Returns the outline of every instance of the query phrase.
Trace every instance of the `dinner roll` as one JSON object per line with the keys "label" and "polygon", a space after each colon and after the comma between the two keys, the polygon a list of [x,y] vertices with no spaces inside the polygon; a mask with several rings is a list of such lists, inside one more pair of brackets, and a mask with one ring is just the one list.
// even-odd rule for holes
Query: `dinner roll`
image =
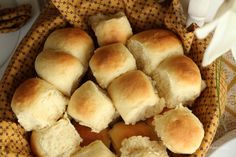
{"label": "dinner roll", "polygon": [[170,56],[177,55],[182,55],[183,53],[183,48],[181,42],[176,36],[175,34],[167,30],[161,29],[152,29],[150,30],[144,31],[133,36],[128,40],[127,45],[129,49],[136,59],[138,68],[145,72],[147,74],[151,74],[152,71],[157,67],[159,63],[165,59]]}
{"label": "dinner roll", "polygon": [[132,55],[126,47],[121,43],[115,43],[117,44],[113,44],[101,47],[96,50],[89,63],[91,69],[94,76],[99,84],[102,88],[106,88],[113,79],[126,72],[131,70],[135,70],[136,69],[136,65],[134,57]]}
{"label": "dinner roll", "polygon": [[113,15],[104,15],[100,13],[89,18],[89,23],[91,24],[92,28],[96,35],[99,46],[102,46],[107,45],[113,43],[121,42],[121,43],[125,44],[127,40],[133,33],[132,34],[132,29],[129,22],[127,18],[123,12],[119,12]]}
{"label": "dinner roll", "polygon": [[116,155],[111,152],[102,142],[103,141],[98,140],[96,141],[95,141],[89,144],[88,146],[84,147],[80,150],[73,154],[71,157],[116,157]]}
{"label": "dinner roll", "polygon": [[200,71],[196,64],[189,58],[185,56],[175,56],[167,59],[162,62],[155,70],[152,75],[153,75],[153,79],[157,82],[157,87],[158,93],[160,96],[165,98],[168,108],[172,108],[176,106],[181,103],[186,104],[190,104],[200,95],[201,89],[201,82],[202,84]]}
{"label": "dinner roll", "polygon": [[50,84],[45,81],[38,78],[31,78],[22,83],[16,90],[12,99],[11,106],[11,107],[13,111],[16,115],[18,119],[18,122],[23,126],[26,131],[37,130],[45,127],[50,126],[58,120],[62,115],[68,102],[67,98],[66,98],[54,87]]}
{"label": "dinner roll", "polygon": [[92,55],[94,48],[94,46],[92,38],[84,31],[79,28],[61,28],[63,29],[58,29],[53,32],[50,34],[45,42],[44,46],[44,50],[46,49],[50,49],[62,51],[69,54],[74,56],[74,57],[78,58],[81,63],[85,66],[85,70],[88,65],[89,60]]}
{"label": "dinner roll", "polygon": [[165,146],[159,141],[150,141],[148,137],[136,136],[134,136],[127,139],[123,140],[121,149],[121,157],[169,157],[166,150]]}
{"label": "dinner roll", "polygon": [[68,109],[68,114],[74,119],[82,125],[87,126],[91,128],[93,132],[99,132],[109,126],[107,125],[112,121],[113,117],[115,114],[115,109],[111,101],[104,91],[103,91],[95,84],[91,81],[87,81],[74,92],[69,102]]}
{"label": "dinner roll", "polygon": [[37,73],[40,77],[54,85],[54,86],[64,94],[68,96],[70,96],[74,90],[78,87],[79,83],[80,80],[84,72],[84,70],[83,66],[79,60],[72,56],[61,51],[56,52],[56,51],[49,50],[45,50],[38,55],[35,61],[35,69]]}
{"label": "dinner roll", "polygon": [[171,151],[175,153],[186,154],[191,154],[195,152],[199,147],[201,143],[204,136],[204,131],[202,123],[199,120],[189,109],[180,105],[181,106],[178,106],[174,109],[166,112],[162,115],[159,115],[155,116],[153,124],[155,125],[155,129],[158,135],[161,139],[166,147]]}
{"label": "dinner roll", "polygon": [[80,143],[82,140],[79,135],[76,131],[75,129],[68,119],[60,119],[56,124],[48,128],[45,128],[41,130],[35,131],[32,132],[31,139],[31,148],[35,155],[39,156],[40,157],[70,157],[72,153],[73,153],[79,149],[80,149]]}
{"label": "dinner roll", "polygon": [[120,154],[120,150],[122,141],[127,138],[134,136],[143,136],[148,137],[152,140],[157,140],[157,136],[154,130],[149,126],[143,122],[139,122],[134,125],[127,125],[123,122],[119,122],[115,124],[109,132],[110,138],[111,136],[112,145],[115,150],[117,154]]}
{"label": "dinner roll", "polygon": [[[143,120],[152,116],[156,114],[161,112],[164,106],[165,105],[158,104],[159,100],[158,96],[157,95],[154,90],[151,80],[142,72],[138,70],[133,70],[135,71],[130,71],[120,76],[112,81],[108,88],[108,92],[111,97],[114,104],[117,110],[127,125],[128,124],[134,124],[138,121]],[[155,107],[156,113],[152,113],[154,107]]]}
{"label": "dinner roll", "polygon": [[116,157],[100,140],[99,140],[92,142],[92,143],[73,154],[71,157]]}
{"label": "dinner roll", "polygon": [[98,133],[92,132],[90,128],[85,126],[83,126],[76,122],[72,123],[79,134],[83,140],[80,144],[82,146],[86,146],[90,144],[92,142],[97,140],[101,140],[109,149],[111,142],[108,132],[108,128],[107,128],[103,130]]}

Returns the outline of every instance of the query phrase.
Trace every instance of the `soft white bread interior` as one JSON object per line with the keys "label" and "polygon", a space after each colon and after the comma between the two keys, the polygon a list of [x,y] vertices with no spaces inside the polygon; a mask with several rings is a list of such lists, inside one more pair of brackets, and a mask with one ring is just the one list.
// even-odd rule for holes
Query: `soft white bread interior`
{"label": "soft white bread interior", "polygon": [[74,119],[82,125],[86,126],[91,128],[93,132],[99,132],[109,126],[107,125],[112,121],[113,117],[115,114],[115,109],[112,103],[112,102],[102,89],[99,88],[96,84],[91,81],[87,81],[74,92],[69,102],[68,109],[68,114]]}
{"label": "soft white bread interior", "polygon": [[166,147],[171,151],[175,153],[186,154],[191,154],[195,152],[199,147],[201,143],[204,136],[204,131],[202,123],[199,120],[188,108],[184,107],[181,104],[174,109],[166,112],[165,111],[164,115],[159,115],[155,116],[153,123],[153,124],[158,135],[161,139]]}
{"label": "soft white bread interior", "polygon": [[26,131],[37,130],[46,127],[50,126],[58,120],[62,115],[68,102],[67,98],[64,97],[62,93],[61,93],[54,87],[50,84],[45,81],[38,78],[31,78],[22,83],[16,90],[12,99],[11,106],[13,111],[16,115],[18,119],[18,122],[23,126]]}
{"label": "soft white bread interior", "polygon": [[181,42],[176,36],[175,34],[167,30],[159,29],[152,29],[145,31],[141,32],[134,35],[128,40],[127,45],[128,49],[129,49],[136,59],[137,64],[138,68],[145,72],[145,73],[149,75],[159,64],[162,61],[168,57],[176,55],[182,55],[183,53],[183,48]]}
{"label": "soft white bread interior", "polygon": [[120,42],[124,44],[125,44],[127,40],[133,33],[132,34],[132,29],[129,22],[127,18],[123,12],[119,12],[113,15],[104,15],[100,13],[90,17],[89,20],[89,22],[92,27],[92,28],[96,35],[99,46],[102,46],[114,43]]}
{"label": "soft white bread interior", "polygon": [[152,75],[154,80],[156,81],[156,84],[159,96],[164,97],[169,108],[173,108],[179,104],[182,103],[185,105],[189,105],[200,95],[201,89],[201,85],[202,83],[200,71],[196,64],[189,58],[185,56],[176,56],[165,59],[156,69],[155,69]]}
{"label": "soft white bread interior", "polygon": [[89,64],[90,67],[94,76],[99,84],[102,88],[106,88],[113,79],[126,72],[131,70],[135,70],[136,69],[136,65],[135,60],[133,56],[125,46],[121,43],[117,43],[113,44],[101,47],[95,50],[95,52],[90,61]]}
{"label": "soft white bread interior", "polygon": [[134,125],[127,125],[123,122],[119,122],[115,124],[109,132],[110,138],[111,136],[112,145],[118,155],[120,155],[120,150],[122,141],[127,138],[134,136],[141,136],[148,137],[152,140],[157,140],[157,136],[153,128],[152,128],[148,125],[143,122],[139,122]]}
{"label": "soft white bread interior", "polygon": [[160,113],[162,110],[164,106],[158,104],[159,100],[159,98],[156,92],[155,91],[151,81],[144,73],[138,70],[133,70],[135,71],[130,71],[125,73],[114,79],[108,87],[108,92],[117,110],[127,125],[128,124],[134,124],[139,121],[149,117],[154,116],[153,115],[149,113],[150,109],[151,108],[155,107],[156,111],[155,114]]}
{"label": "soft white bread interior", "polygon": [[91,143],[87,146],[84,147],[72,155],[71,157],[116,157],[115,154],[112,153],[102,142],[103,141],[97,140]]}
{"label": "soft white bread interior", "polygon": [[80,61],[76,58],[73,56],[68,54],[61,51],[44,50],[44,51],[40,53],[37,57],[35,61],[35,69],[37,73],[40,77],[54,85],[54,86],[64,94],[68,96],[70,96],[74,90],[78,87],[79,83],[80,80],[84,72],[84,68]]}
{"label": "soft white bread interior", "polygon": [[44,50],[46,49],[50,49],[62,51],[72,55],[77,58],[78,58],[81,63],[85,66],[85,70],[88,65],[89,60],[92,55],[94,48],[94,46],[92,38],[84,31],[79,28],[61,28],[63,29],[58,29],[53,32],[50,34],[45,42],[44,46]]}
{"label": "soft white bread interior", "polygon": [[129,138],[124,140],[123,139],[121,150],[120,148],[121,153],[121,157],[168,157],[167,150],[166,152],[166,147],[159,141],[150,141],[148,137],[137,136],[133,136]]}
{"label": "soft white bread interior", "polygon": [[35,154],[36,155],[40,157],[70,157],[72,153],[73,153],[79,149],[80,149],[80,143],[82,140],[77,132],[71,123],[69,119],[60,119],[57,123],[52,126],[51,127],[36,131],[33,131],[31,137],[31,148],[32,150]]}

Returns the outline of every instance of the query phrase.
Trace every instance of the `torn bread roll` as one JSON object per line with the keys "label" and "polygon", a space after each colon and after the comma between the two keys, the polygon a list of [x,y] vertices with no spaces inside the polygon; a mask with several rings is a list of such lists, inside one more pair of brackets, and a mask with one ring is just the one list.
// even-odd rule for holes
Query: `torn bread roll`
{"label": "torn bread roll", "polygon": [[95,50],[94,54],[91,59],[89,63],[91,69],[94,76],[99,84],[102,88],[106,88],[113,79],[126,72],[131,70],[135,70],[136,69],[136,65],[135,60],[133,56],[125,46],[121,43],[117,43],[113,44],[101,47]]}
{"label": "torn bread roll", "polygon": [[139,122],[134,125],[127,125],[123,122],[119,122],[115,124],[109,132],[110,138],[111,136],[112,145],[115,150],[117,154],[120,154],[120,150],[122,141],[127,138],[134,136],[143,136],[148,137],[152,140],[157,140],[157,136],[153,128],[152,128],[143,122]]}
{"label": "torn bread roll", "polygon": [[42,128],[50,126],[56,122],[62,115],[65,110],[66,106],[68,102],[68,99],[53,86],[45,81],[38,78],[32,78],[23,82],[16,90],[13,96],[11,103],[11,107],[13,111],[16,115],[18,119],[18,121],[24,128],[27,131],[42,129]]}
{"label": "torn bread roll", "polygon": [[175,153],[182,154],[191,154],[195,152],[199,147],[201,144],[202,140],[204,136],[204,131],[202,123],[199,120],[187,107],[183,107],[181,104],[174,109],[170,110],[166,112],[162,115],[157,115],[154,119],[153,124],[158,135],[161,139],[166,147],[171,151]]}
{"label": "torn bread roll", "polygon": [[141,32],[134,35],[128,40],[127,45],[128,48],[134,56],[136,60],[138,68],[140,69],[147,74],[150,75],[153,70],[165,59],[168,57],[176,55],[183,55],[183,49],[181,41],[179,40],[175,34],[170,31],[162,29],[152,29],[145,31]]}
{"label": "torn bread roll", "polygon": [[132,136],[132,137],[125,139],[122,142],[122,146],[120,150],[121,152],[121,157],[169,157],[167,153],[166,147],[159,141],[150,141],[148,137],[136,136]]}
{"label": "torn bread roll", "polygon": [[200,71],[197,65],[189,58],[185,56],[175,56],[166,59],[155,69],[152,75],[152,77],[156,82],[156,84],[159,96],[163,97],[165,98],[167,107],[172,108],[173,108],[181,103],[184,105],[188,105],[192,104],[195,99],[200,95],[202,82]]}
{"label": "torn bread roll", "polygon": [[80,124],[91,128],[93,132],[97,132],[97,133],[104,129],[108,127],[108,124],[112,121],[115,114],[115,109],[112,103],[112,102],[102,89],[99,88],[96,84],[91,81],[87,81],[76,90],[71,97],[68,107],[68,114],[76,121],[80,123]]}
{"label": "torn bread roll", "polygon": [[39,157],[54,157],[58,156],[63,157],[70,157],[72,153],[73,153],[79,149],[80,149],[80,143],[82,140],[81,138],[71,123],[69,119],[60,119],[57,123],[52,126],[51,127],[36,131],[33,131],[31,137],[31,148],[34,154],[38,156]]}
{"label": "torn bread roll", "polygon": [[100,140],[96,140],[98,141],[95,141],[91,143],[87,146],[83,147],[83,148],[72,155],[71,157],[116,157],[116,155],[111,152]]}
{"label": "torn bread roll", "polygon": [[[159,98],[156,92],[155,91],[151,81],[144,73],[138,70],[134,70],[121,75],[112,81],[108,88],[108,92],[117,110],[127,125],[128,124],[134,124],[139,121],[150,117],[161,112],[164,107],[163,103],[159,104]],[[152,111],[155,109],[155,112]]]}
{"label": "torn bread roll", "polygon": [[84,71],[84,67],[83,66],[79,60],[73,56],[68,54],[61,51],[44,50],[44,51],[40,53],[37,57],[35,61],[35,69],[37,73],[40,77],[54,85],[54,86],[64,94],[68,96],[70,96],[73,92],[78,86],[80,80],[83,75]]}
{"label": "torn bread roll", "polygon": [[56,30],[50,34],[45,42],[44,46],[44,50],[46,49],[50,49],[60,51],[62,51],[71,55],[75,57],[84,65],[85,69],[87,69],[89,60],[91,58],[94,48],[94,44],[92,38],[84,31],[79,28],[64,28]]}
{"label": "torn bread roll", "polygon": [[92,28],[96,35],[99,46],[102,46],[114,43],[122,42],[121,43],[125,44],[127,40],[133,33],[132,34],[132,29],[128,20],[126,16],[123,12],[119,12],[113,15],[104,15],[100,13],[89,18],[89,22],[92,27]]}

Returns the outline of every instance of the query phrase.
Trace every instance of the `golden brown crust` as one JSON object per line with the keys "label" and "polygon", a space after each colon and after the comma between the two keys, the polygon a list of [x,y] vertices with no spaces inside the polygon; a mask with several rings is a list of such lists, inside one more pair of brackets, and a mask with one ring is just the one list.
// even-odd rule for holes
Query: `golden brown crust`
{"label": "golden brown crust", "polygon": [[[72,48],[73,47],[73,43],[77,43],[83,41],[85,43],[89,44],[93,44],[93,42],[90,36],[84,31],[79,28],[62,28],[64,29],[59,29],[55,31],[51,34],[50,35],[48,39],[49,40],[56,42],[61,40],[65,40],[68,42],[66,43],[71,43]],[[74,46],[76,46],[75,44]]]}
{"label": "golden brown crust", "polygon": [[204,130],[202,125],[198,118],[193,114],[191,112],[188,108],[180,106],[179,106],[175,109],[171,110],[164,113],[164,115],[157,115],[154,119],[155,130],[161,138],[163,142],[169,150],[170,150],[175,153],[191,154],[195,152],[198,147],[199,147],[204,136]]}
{"label": "golden brown crust", "polygon": [[116,69],[122,65],[124,60],[126,59],[123,53],[118,53],[118,51],[122,51],[123,45],[121,44],[114,44],[110,45],[98,48],[99,49],[95,50],[95,53],[91,59],[90,64],[94,65],[92,66],[97,68],[95,69],[99,71],[104,71],[104,69],[109,72],[114,70],[115,69]]}
{"label": "golden brown crust", "polygon": [[152,29],[150,30],[144,31],[135,35],[130,38],[130,40],[136,40],[138,41],[150,49],[155,49],[156,51],[154,52],[159,53],[164,52],[172,46],[181,45],[181,43],[180,41],[175,34],[170,31],[162,29]]}
{"label": "golden brown crust", "polygon": [[[110,84],[112,85],[108,87],[108,91],[113,89],[114,90],[118,90],[116,91],[120,94],[120,98],[123,99],[131,101],[138,99],[136,98],[141,98],[145,99],[150,96],[150,92],[153,92],[152,86],[147,77],[144,73],[138,70],[134,70],[126,73],[122,75],[116,79]],[[137,88],[138,87],[140,88]]]}
{"label": "golden brown crust", "polygon": [[44,151],[43,153],[42,149],[39,144],[39,141],[37,133],[34,131],[31,133],[30,143],[31,149],[34,155],[36,155],[38,157],[43,157],[44,155]]}
{"label": "golden brown crust", "polygon": [[192,119],[188,118],[190,117],[185,115],[180,115],[176,120],[171,122],[168,124],[166,124],[166,130],[168,130],[166,133],[166,137],[167,135],[171,142],[171,139],[175,140],[173,141],[177,141],[179,142],[174,144],[184,147],[182,148],[187,148],[192,147],[191,145],[196,138],[201,137],[201,133],[202,129],[194,123],[193,123]]}
{"label": "golden brown crust", "polygon": [[86,119],[90,119],[91,118],[91,114],[92,116],[96,110],[97,106],[96,107],[96,102],[92,100],[90,96],[92,95],[88,95],[84,94],[85,95],[76,96],[76,95],[72,97],[71,102],[70,100],[70,105],[74,106],[75,108],[74,107],[74,112],[75,112],[79,115]]}
{"label": "golden brown crust", "polygon": [[38,78],[32,78],[25,81],[21,84],[20,85],[16,90],[12,99],[11,106],[14,108],[24,108],[29,105],[33,105],[33,101],[37,98],[39,89],[43,87],[43,86],[47,86],[50,87],[50,84],[49,84],[42,80]]}
{"label": "golden brown crust", "polygon": [[185,56],[176,56],[168,58],[160,64],[160,68],[163,68],[169,71],[176,79],[176,80],[180,81],[184,83],[191,84],[195,83],[200,85],[201,83],[201,76],[200,71],[197,65],[189,58]]}
{"label": "golden brown crust", "polygon": [[68,70],[68,68],[72,68],[72,70],[75,65],[81,64],[78,59],[73,56],[63,52],[64,51],[55,51],[49,50],[45,50],[39,54],[36,59],[36,63],[34,64],[40,64],[45,66],[46,67],[52,68],[53,67],[60,71]]}

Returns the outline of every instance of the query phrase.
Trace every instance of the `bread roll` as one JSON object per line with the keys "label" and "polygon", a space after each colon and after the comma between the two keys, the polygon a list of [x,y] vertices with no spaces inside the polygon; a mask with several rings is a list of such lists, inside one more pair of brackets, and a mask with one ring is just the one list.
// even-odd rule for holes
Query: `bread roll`
{"label": "bread roll", "polygon": [[107,95],[95,84],[91,81],[87,81],[74,92],[69,102],[68,109],[68,114],[74,119],[82,125],[86,126],[91,128],[93,132],[99,132],[109,126],[107,125],[112,121],[113,117],[115,114],[115,109],[111,101]]}
{"label": "bread roll", "polygon": [[148,137],[136,136],[134,136],[127,139],[123,140],[121,149],[121,157],[168,157],[168,155],[165,146],[159,141],[150,141]]}
{"label": "bread roll", "polygon": [[93,142],[89,145],[85,147],[84,147],[80,150],[73,154],[71,157],[116,157],[101,141],[97,140],[98,141]]}
{"label": "bread roll", "polygon": [[63,29],[58,29],[51,33],[48,37],[44,45],[44,50],[46,49],[50,49],[62,51],[69,54],[74,56],[74,57],[78,58],[81,63],[85,66],[85,70],[88,65],[89,60],[92,55],[94,48],[94,46],[92,38],[84,31],[79,28],[61,28]]}
{"label": "bread roll", "polygon": [[103,130],[98,133],[92,132],[90,128],[85,126],[83,126],[78,123],[74,122],[73,124],[75,128],[83,140],[81,144],[79,145],[83,146],[81,147],[89,145],[92,141],[93,142],[97,140],[101,140],[109,149],[111,143],[110,136],[109,138],[108,130],[107,128]]}
{"label": "bread roll", "polygon": [[162,115],[155,116],[154,121],[155,129],[158,135],[162,140],[165,146],[171,151],[175,153],[186,154],[191,154],[195,152],[199,147],[201,143],[204,136],[204,132],[202,123],[199,120],[188,108],[180,106],[177,106],[176,109],[171,110],[166,112]]}
{"label": "bread roll", "polygon": [[185,105],[190,104],[200,95],[201,89],[201,76],[200,71],[195,63],[189,58],[185,56],[175,56],[169,58],[165,60],[157,67],[153,73],[153,78],[156,82],[158,93],[160,96],[165,98],[167,105],[167,107],[172,108],[173,108],[179,104],[182,103]]}
{"label": "bread roll", "polygon": [[131,70],[135,70],[136,69],[136,65],[134,57],[132,55],[126,47],[121,43],[115,43],[117,44],[113,44],[101,47],[96,50],[89,63],[91,69],[97,81],[102,88],[106,88],[113,79],[126,72]]}
{"label": "bread roll", "polygon": [[133,33],[132,34],[132,29],[129,22],[127,18],[123,12],[119,12],[115,14],[108,16],[100,13],[89,18],[89,23],[91,24],[92,28],[96,35],[99,46],[102,46],[114,43],[120,42],[124,44],[125,44],[127,40]]}
{"label": "bread roll", "polygon": [[77,132],[73,126],[68,119],[60,119],[56,124],[48,128],[45,128],[41,130],[35,131],[32,132],[31,139],[31,148],[35,155],[39,157],[70,157],[72,153],[73,153],[79,149],[80,149],[80,143],[82,140]]}
{"label": "bread roll", "polygon": [[120,155],[120,150],[122,141],[127,138],[134,136],[143,136],[148,137],[152,140],[157,140],[157,136],[154,130],[149,126],[143,122],[139,122],[134,125],[125,125],[125,123],[121,122],[117,123],[116,123],[109,132],[109,136],[110,135],[113,147],[118,155],[119,153]]}
{"label": "bread roll", "polygon": [[146,74],[150,75],[153,70],[159,65],[159,63],[168,57],[176,55],[182,55],[183,53],[183,48],[180,40],[171,32],[167,30],[161,29],[153,29],[151,30],[143,31],[143,32],[136,34],[129,39],[127,43],[127,45],[129,49],[136,59],[138,68],[145,72]]}
{"label": "bread roll", "polygon": [[23,126],[26,131],[37,130],[46,127],[50,126],[58,120],[62,115],[68,102],[67,98],[66,98],[54,87],[50,84],[45,81],[38,78],[31,78],[22,83],[16,90],[12,99],[11,106],[11,107],[13,111],[16,115],[18,119],[18,122]]}
{"label": "bread roll", "polygon": [[45,50],[38,55],[35,62],[35,69],[37,73],[40,77],[54,85],[54,86],[64,94],[68,96],[70,96],[74,90],[78,87],[79,83],[80,80],[84,72],[84,70],[83,66],[80,61],[76,58],[72,56],[61,51],[56,52],[56,51],[49,50]]}
{"label": "bread roll", "polygon": [[[111,97],[114,104],[117,110],[120,114],[126,124],[134,124],[138,121],[143,120],[150,117],[154,114],[160,113],[162,110],[164,106],[158,104],[159,100],[159,99],[153,88],[151,81],[144,73],[138,70],[133,70],[135,71],[130,71],[120,76],[112,81],[108,88],[108,92]],[[156,113],[150,113],[155,106]]]}

